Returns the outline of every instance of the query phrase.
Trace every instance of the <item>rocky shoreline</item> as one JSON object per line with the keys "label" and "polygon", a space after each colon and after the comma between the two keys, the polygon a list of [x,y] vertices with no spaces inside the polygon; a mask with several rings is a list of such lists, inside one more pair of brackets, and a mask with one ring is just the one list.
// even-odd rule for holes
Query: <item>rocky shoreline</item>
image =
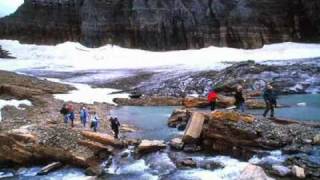
{"label": "rocky shoreline", "polygon": [[[54,98],[53,94],[65,93],[75,88],[71,86],[38,79],[33,77],[21,75],[9,72],[1,71],[0,82],[0,97],[7,100],[12,99],[26,99],[32,101],[32,106],[25,107],[24,109],[18,109],[14,107],[7,106],[2,109],[2,113],[3,119],[0,124],[0,142],[1,140],[0,164],[6,166],[10,165],[17,166],[24,166],[44,164],[58,161],[64,164],[69,164],[78,167],[86,168],[100,165],[104,159],[114,152],[114,148],[98,143],[97,140],[88,139],[86,131],[89,131],[88,127],[83,129],[80,120],[76,119],[75,127],[71,128],[69,124],[65,124],[59,112],[63,102]],[[87,105],[90,110],[95,111],[102,117],[111,109],[112,105],[101,103],[96,103],[92,105]],[[111,130],[106,120],[103,120],[100,125],[99,132],[111,134]],[[82,104],[77,103],[73,103],[77,111]],[[113,137],[111,137],[112,142],[114,142]]]}
{"label": "rocky shoreline", "polygon": [[[192,151],[204,150],[208,152],[223,154],[247,160],[251,158],[255,155],[262,156],[270,151],[277,150],[282,150],[283,153],[291,156],[284,163],[286,166],[291,167],[297,165],[304,168],[306,177],[314,179],[319,178],[320,165],[314,163],[306,158],[307,154],[311,152],[320,145],[319,136],[319,124],[306,124],[302,122],[281,121],[274,119],[270,119],[243,114],[232,111],[217,111],[212,113],[198,112],[194,110],[181,109],[174,111],[168,122],[169,127],[186,127],[183,137],[174,140],[170,143],[173,148],[189,152]],[[270,171],[274,176],[275,170],[266,164],[259,164]],[[300,155],[304,153],[304,158]],[[292,176],[288,172],[287,176]]]}

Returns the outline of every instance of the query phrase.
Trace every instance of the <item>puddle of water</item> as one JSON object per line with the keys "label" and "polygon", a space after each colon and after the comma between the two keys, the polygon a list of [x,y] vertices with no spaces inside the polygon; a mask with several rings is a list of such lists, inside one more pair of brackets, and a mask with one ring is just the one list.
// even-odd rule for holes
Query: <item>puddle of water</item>
{"label": "puddle of water", "polygon": [[170,107],[164,106],[156,107],[152,107],[124,106],[113,110],[111,113],[111,116],[116,116],[123,123],[132,124],[139,129],[135,133],[130,133],[130,137],[138,138],[151,139],[169,140],[179,133],[175,128],[168,128],[167,121],[174,109],[179,107]]}

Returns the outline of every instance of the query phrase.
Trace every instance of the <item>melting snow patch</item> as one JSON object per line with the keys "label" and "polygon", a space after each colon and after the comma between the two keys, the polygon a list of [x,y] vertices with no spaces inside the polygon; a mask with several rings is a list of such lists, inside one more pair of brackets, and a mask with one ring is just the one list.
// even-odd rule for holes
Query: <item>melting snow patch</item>
{"label": "melting snow patch", "polygon": [[113,101],[114,98],[127,98],[129,94],[125,93],[117,94],[112,94],[121,90],[106,88],[93,88],[90,86],[85,84],[73,83],[62,82],[62,81],[55,79],[49,78],[46,80],[54,81],[52,82],[57,82],[71,85],[75,87],[77,89],[71,91],[67,94],[56,94],[53,96],[57,99],[58,99],[62,100],[66,102],[69,101],[79,103],[93,104],[95,102],[115,104]]}
{"label": "melting snow patch", "polygon": [[18,106],[22,105],[25,105],[30,106],[33,104],[30,101],[26,100],[0,100],[0,121],[2,121],[2,117],[1,112],[2,108],[6,106],[13,106],[19,109],[24,109]]}

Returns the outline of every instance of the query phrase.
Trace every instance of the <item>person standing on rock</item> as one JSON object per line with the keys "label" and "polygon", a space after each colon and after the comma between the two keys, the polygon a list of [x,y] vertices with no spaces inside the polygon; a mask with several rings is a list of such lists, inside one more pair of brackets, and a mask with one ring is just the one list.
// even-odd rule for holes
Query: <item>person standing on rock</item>
{"label": "person standing on rock", "polygon": [[67,106],[68,113],[68,117],[71,122],[71,127],[74,127],[74,118],[75,120],[74,108],[72,104],[70,103],[68,103]]}
{"label": "person standing on rock", "polygon": [[82,106],[80,110],[80,116],[81,124],[82,122],[84,129],[86,126],[86,125],[89,115],[87,108],[84,106]]}
{"label": "person standing on rock", "polygon": [[242,86],[239,85],[236,89],[234,96],[235,99],[235,103],[236,109],[242,111],[240,112],[244,112],[245,110],[245,97],[244,99],[243,94],[242,90],[243,90]]}
{"label": "person standing on rock", "polygon": [[118,139],[118,138],[120,123],[117,117],[113,118],[111,117],[109,120],[111,124],[111,129],[113,130],[114,134],[114,138]]}
{"label": "person standing on rock", "polygon": [[67,108],[67,104],[63,104],[62,109],[61,107],[60,113],[63,115],[64,119],[64,123],[68,123],[69,117],[69,113]]}
{"label": "person standing on rock", "polygon": [[97,131],[99,120],[98,114],[95,112],[93,112],[93,115],[91,119],[91,123],[90,127],[92,128],[94,132],[98,132]]}
{"label": "person standing on rock", "polygon": [[266,104],[266,108],[263,115],[265,118],[270,110],[271,110],[271,112],[270,117],[273,118],[274,116],[274,108],[276,107],[277,103],[277,96],[272,86],[269,83],[266,88],[263,94],[263,97]]}
{"label": "person standing on rock", "polygon": [[218,94],[213,88],[208,95],[208,103],[209,101],[211,111],[214,111],[216,108],[216,103],[218,98]]}

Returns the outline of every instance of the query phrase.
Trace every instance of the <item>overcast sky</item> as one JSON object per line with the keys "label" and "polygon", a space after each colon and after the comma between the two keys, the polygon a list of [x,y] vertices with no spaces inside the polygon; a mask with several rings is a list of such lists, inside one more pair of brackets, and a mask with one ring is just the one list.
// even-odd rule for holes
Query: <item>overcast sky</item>
{"label": "overcast sky", "polygon": [[0,0],[0,17],[2,17],[10,14],[16,11],[16,9],[25,1],[23,0]]}

